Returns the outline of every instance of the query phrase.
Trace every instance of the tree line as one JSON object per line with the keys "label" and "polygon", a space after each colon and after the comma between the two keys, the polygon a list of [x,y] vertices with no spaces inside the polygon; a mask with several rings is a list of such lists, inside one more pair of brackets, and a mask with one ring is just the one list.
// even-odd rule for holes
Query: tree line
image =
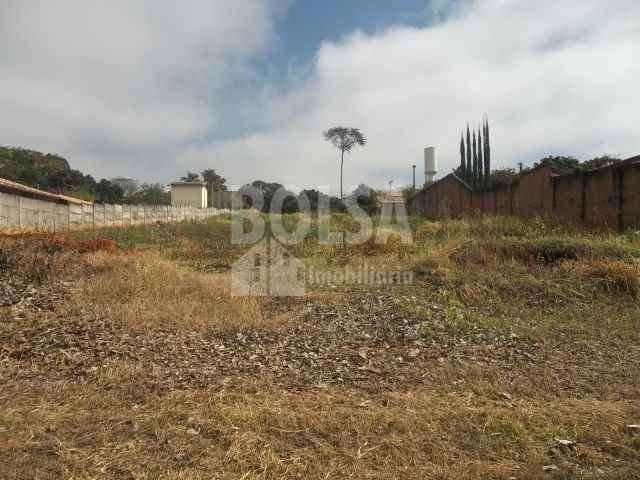
{"label": "tree line", "polygon": [[[275,182],[266,182],[259,179],[240,188],[240,193],[243,199],[243,207],[247,208],[254,207],[259,207],[262,212],[267,213],[271,211],[272,202],[277,192],[283,199],[281,213],[289,214],[300,212],[317,212],[321,205],[328,206],[330,211],[336,213],[345,213],[349,203],[353,202],[370,215],[377,213],[379,209],[378,198],[380,193],[365,184],[360,184],[354,191],[347,195],[342,194],[342,198],[328,195],[316,189],[303,189],[297,194],[285,188],[282,184]],[[263,202],[261,206],[253,205],[254,192],[258,193]]]}
{"label": "tree line", "polygon": [[[98,203],[127,204],[167,205],[171,203],[170,194],[166,186],[160,183],[142,183],[135,179],[124,177],[105,178],[97,180],[92,176],[72,168],[67,160],[59,155],[42,153],[34,150],[11,147],[0,147],[0,177],[35,188],[53,193],[67,195]],[[189,171],[182,181],[202,180],[209,185],[211,191],[226,190],[226,180],[213,169],[205,169],[199,175]]]}
{"label": "tree line", "polygon": [[538,161],[534,162],[532,167],[522,167],[518,170],[511,167],[492,170],[487,185],[491,188],[508,187],[518,182],[521,174],[526,173],[542,165],[548,165],[552,167],[553,172],[559,175],[569,175],[592,170],[621,162],[622,160],[616,157],[605,155],[582,161],[572,156],[547,156]]}

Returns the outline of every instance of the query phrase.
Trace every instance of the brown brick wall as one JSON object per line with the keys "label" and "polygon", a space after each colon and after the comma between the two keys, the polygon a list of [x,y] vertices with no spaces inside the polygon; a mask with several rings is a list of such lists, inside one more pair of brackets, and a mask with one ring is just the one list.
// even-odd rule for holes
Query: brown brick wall
{"label": "brown brick wall", "polygon": [[547,216],[597,229],[617,229],[640,228],[640,156],[618,165],[573,175],[555,176],[549,166],[543,166],[521,176],[517,186],[489,191],[474,192],[453,174],[447,176],[417,193],[409,203],[409,208],[412,213],[432,218],[455,217],[486,214],[516,215],[524,217]]}
{"label": "brown brick wall", "polygon": [[552,171],[550,166],[544,166],[534,170],[527,174],[521,176],[517,191],[517,211],[521,216],[528,217],[545,215],[552,210],[552,198],[553,194],[552,187]]}
{"label": "brown brick wall", "polygon": [[514,193],[513,189],[501,189],[495,191],[497,209],[496,213],[499,215],[509,215],[513,214],[512,208],[513,204],[513,199]]}
{"label": "brown brick wall", "polygon": [[615,169],[601,169],[585,177],[585,193],[584,224],[589,227],[603,227],[609,229],[616,229],[618,226],[618,200],[618,196]]}
{"label": "brown brick wall", "polygon": [[581,175],[575,175],[573,176],[560,176],[553,179],[554,186],[555,206],[554,210],[558,218],[574,224],[582,224],[582,206],[583,202],[582,195],[585,176]]}

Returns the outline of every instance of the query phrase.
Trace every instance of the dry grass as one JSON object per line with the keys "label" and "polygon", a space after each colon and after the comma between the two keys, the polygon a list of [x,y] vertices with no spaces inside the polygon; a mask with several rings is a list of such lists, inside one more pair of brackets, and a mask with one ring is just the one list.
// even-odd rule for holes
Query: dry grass
{"label": "dry grass", "polygon": [[[354,268],[365,263],[375,268],[413,270],[417,282],[403,288],[317,288],[302,301],[264,300],[231,297],[228,266],[243,251],[229,242],[229,222],[227,218],[207,222],[98,232],[116,241],[123,254],[94,236],[81,248],[29,246],[21,257],[15,248],[3,250],[5,270],[48,281],[52,274],[77,282],[78,288],[57,309],[14,318],[8,308],[0,309],[0,478],[227,479],[399,479],[640,479],[640,435],[624,427],[640,423],[640,367],[639,244],[637,238],[589,234],[536,219],[493,218],[431,222],[413,219],[416,243],[406,246],[393,234],[386,243],[369,242],[348,248],[323,244],[312,237],[292,250],[314,268]],[[338,217],[340,227],[354,227],[346,216]],[[556,439],[574,441],[575,445],[562,447]],[[283,216],[284,223],[301,219]]]}
{"label": "dry grass", "polygon": [[237,330],[274,327],[287,321],[285,317],[265,318],[258,298],[250,297],[235,297],[230,294],[230,274],[205,274],[192,271],[161,258],[157,252],[149,251],[132,255],[111,255],[103,253],[90,254],[84,259],[90,277],[83,280],[84,284],[75,301],[102,316],[124,322],[133,328],[154,327],[207,328],[217,330]]}
{"label": "dry grass", "polygon": [[[267,385],[250,385],[261,393],[223,392],[176,392],[160,398],[133,396],[121,384],[119,389],[108,391],[92,387],[28,388],[19,392],[12,387],[0,394],[4,408],[0,416],[0,477],[5,478],[40,478],[273,479],[290,478],[323,479],[361,478],[412,479],[594,478],[637,479],[638,439],[624,430],[624,425],[640,415],[638,403],[585,400],[538,401],[529,399],[489,400],[469,393],[441,394],[433,392],[387,393],[373,398],[349,391],[305,393],[272,392]],[[542,467],[551,463],[564,467],[563,475],[549,476]],[[557,438],[576,441],[576,448],[558,448]],[[22,401],[11,399],[18,394]]]}
{"label": "dry grass", "polygon": [[601,284],[606,291],[610,291],[629,294],[636,297],[640,294],[640,263],[628,263],[620,261],[600,261],[586,266],[582,268],[583,274],[588,278],[594,279]]}

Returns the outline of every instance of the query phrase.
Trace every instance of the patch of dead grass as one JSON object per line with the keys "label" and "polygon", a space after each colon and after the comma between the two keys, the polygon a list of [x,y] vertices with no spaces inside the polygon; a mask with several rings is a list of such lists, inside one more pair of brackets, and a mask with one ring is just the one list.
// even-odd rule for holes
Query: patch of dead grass
{"label": "patch of dead grass", "polygon": [[[540,240],[551,231],[545,227],[497,219],[475,224],[463,220],[424,225],[418,232],[418,246],[402,246],[395,239],[384,245],[369,244],[349,250],[310,242],[300,247],[305,259],[322,265],[370,263],[380,269],[402,267],[413,270],[422,281],[396,298],[395,313],[424,317],[425,352],[436,353],[432,362],[413,365],[430,390],[401,386],[396,391],[360,390],[326,385],[300,391],[278,387],[268,375],[240,373],[222,379],[211,390],[185,389],[167,381],[168,366],[123,358],[107,361],[90,370],[83,385],[70,382],[34,384],[29,378],[35,365],[0,356],[0,478],[114,478],[203,479],[358,478],[457,479],[636,478],[640,467],[640,437],[624,430],[625,424],[639,424],[637,350],[639,309],[630,292],[637,296],[637,265],[625,260],[631,250],[613,243],[593,246],[585,239]],[[236,330],[274,328],[291,323],[291,312],[302,306],[294,302],[231,297],[229,275],[206,275],[178,266],[152,250],[129,255],[87,254],[82,288],[65,308],[89,316],[106,316],[152,335],[165,328]],[[170,241],[181,253],[176,259],[195,258],[220,262],[224,232],[212,232],[195,223]],[[343,298],[358,295],[356,289],[347,293],[312,291],[340,319],[351,319]],[[557,437],[577,442],[577,449],[553,454]],[[345,335],[348,354],[359,355],[357,347],[370,341]],[[541,466],[554,463],[560,470],[545,474]],[[462,338],[468,347],[456,347],[455,338]],[[405,320],[401,316],[386,319],[391,324]],[[323,317],[311,317],[310,322],[328,321]],[[16,336],[5,335],[9,346]],[[352,308],[368,310],[365,303]],[[526,350],[535,340],[536,350]]]}
{"label": "patch of dead grass", "polygon": [[210,328],[216,330],[240,330],[252,328],[269,328],[285,323],[289,320],[282,315],[275,318],[266,318],[263,314],[260,301],[257,297],[237,297],[231,295],[230,274],[205,274],[189,270],[162,258],[156,252],[146,252],[133,255],[107,255],[103,253],[88,255],[85,260],[88,270],[92,272],[75,300],[100,315],[124,322],[135,328],[146,327]]}
{"label": "patch of dead grass", "polygon": [[[58,387],[20,388],[20,401],[15,401],[16,385],[0,393],[0,477],[5,478],[145,478],[168,479],[240,478],[251,479],[404,478],[408,479],[549,478],[541,467],[551,463],[558,465],[563,479],[587,475],[596,478],[632,478],[640,463],[639,445],[623,426],[640,416],[639,405],[624,401],[562,400],[547,402],[513,399],[515,407],[468,392],[441,394],[422,390],[367,397],[357,392],[339,391],[296,393],[270,391],[266,385],[256,387],[261,393],[195,391],[174,393],[161,397],[132,398],[126,391],[67,385]],[[557,437],[577,442],[575,449],[553,453]]]}
{"label": "patch of dead grass", "polygon": [[630,294],[634,297],[638,296],[640,292],[640,264],[617,261],[598,261],[593,263],[580,266],[579,269],[584,277],[595,280],[606,292],[613,292]]}

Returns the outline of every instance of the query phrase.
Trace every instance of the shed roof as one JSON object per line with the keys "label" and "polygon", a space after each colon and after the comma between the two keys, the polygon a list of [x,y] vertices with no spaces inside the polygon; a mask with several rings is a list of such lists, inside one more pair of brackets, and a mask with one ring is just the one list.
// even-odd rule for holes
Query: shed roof
{"label": "shed roof", "polygon": [[640,164],[640,155],[636,156],[635,156],[622,161],[621,163],[624,165],[631,165]]}
{"label": "shed roof", "polygon": [[0,190],[20,195],[21,194],[34,198],[61,203],[86,204],[92,204],[84,200],[64,195],[56,194],[31,187],[12,181],[0,177]]}
{"label": "shed roof", "polygon": [[173,182],[169,185],[174,186],[200,186],[205,187],[208,185],[204,182],[185,182],[179,181],[181,182]]}
{"label": "shed roof", "polygon": [[90,205],[94,202],[92,202],[77,198],[68,196],[67,195],[57,194],[56,196],[67,202],[80,205]]}

